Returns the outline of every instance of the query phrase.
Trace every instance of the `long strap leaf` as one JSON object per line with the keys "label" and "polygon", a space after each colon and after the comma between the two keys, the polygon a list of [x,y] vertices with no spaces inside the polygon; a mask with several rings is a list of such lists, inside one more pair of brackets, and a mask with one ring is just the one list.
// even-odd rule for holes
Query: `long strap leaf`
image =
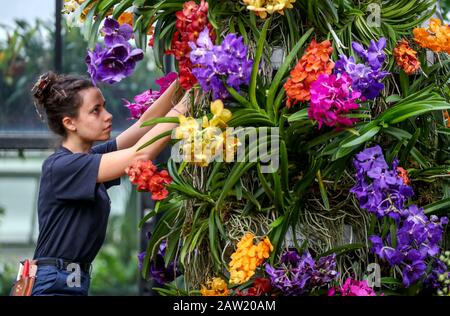
{"label": "long strap leaf", "polygon": [[261,60],[265,42],[268,28],[271,22],[271,17],[265,22],[257,43],[256,53],[254,58],[250,81],[249,90],[250,101],[252,105],[255,109],[259,108],[256,96],[257,76],[258,76],[259,66]]}

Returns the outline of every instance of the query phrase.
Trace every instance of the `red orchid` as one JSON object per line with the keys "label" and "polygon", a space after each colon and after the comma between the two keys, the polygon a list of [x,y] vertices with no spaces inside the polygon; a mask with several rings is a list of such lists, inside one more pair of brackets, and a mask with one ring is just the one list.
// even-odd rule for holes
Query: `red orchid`
{"label": "red orchid", "polygon": [[193,66],[189,57],[191,49],[188,43],[191,41],[195,42],[198,38],[201,31],[207,26],[210,31],[212,40],[215,41],[215,34],[212,26],[208,21],[207,17],[208,9],[208,3],[202,0],[199,6],[193,1],[186,2],[183,6],[183,10],[176,12],[176,30],[173,35],[171,45],[171,49],[164,52],[167,54],[173,54],[179,63],[179,75],[180,85],[187,90],[191,88],[197,81],[191,71]]}
{"label": "red orchid", "polygon": [[152,200],[162,200],[167,197],[169,193],[165,185],[171,184],[172,180],[167,171],[165,170],[158,172],[156,166],[150,161],[138,161],[124,170],[128,175],[132,184],[137,185],[137,191],[152,192]]}
{"label": "red orchid", "polygon": [[272,289],[272,287],[269,279],[265,278],[256,278],[253,283],[253,286],[247,289],[247,292],[242,292],[238,290],[236,291],[236,295],[239,296],[263,296],[269,293]]}

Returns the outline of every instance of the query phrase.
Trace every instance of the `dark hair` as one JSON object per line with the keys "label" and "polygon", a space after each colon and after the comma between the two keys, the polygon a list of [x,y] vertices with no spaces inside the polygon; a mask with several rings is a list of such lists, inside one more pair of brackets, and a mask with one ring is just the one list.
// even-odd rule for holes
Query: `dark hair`
{"label": "dark hair", "polygon": [[85,78],[72,75],[59,75],[50,71],[40,76],[33,88],[32,93],[37,112],[42,120],[44,120],[44,112],[50,129],[57,134],[65,138],[67,133],[61,120],[66,116],[75,118],[78,116],[79,110],[82,104],[82,97],[79,92],[95,86],[91,80]]}

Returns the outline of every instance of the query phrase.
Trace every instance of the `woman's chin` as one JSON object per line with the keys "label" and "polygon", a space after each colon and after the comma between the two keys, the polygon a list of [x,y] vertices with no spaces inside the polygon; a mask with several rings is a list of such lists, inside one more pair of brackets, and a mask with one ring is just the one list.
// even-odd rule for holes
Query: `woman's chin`
{"label": "woman's chin", "polygon": [[106,132],[104,133],[99,137],[98,141],[106,141],[110,139],[111,137],[111,132]]}

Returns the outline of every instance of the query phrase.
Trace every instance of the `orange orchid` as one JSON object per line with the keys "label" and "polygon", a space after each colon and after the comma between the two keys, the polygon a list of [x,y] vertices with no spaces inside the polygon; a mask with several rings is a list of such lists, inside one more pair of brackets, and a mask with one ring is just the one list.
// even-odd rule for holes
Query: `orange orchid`
{"label": "orange orchid", "polygon": [[240,241],[237,245],[237,249],[231,256],[231,262],[229,263],[230,273],[230,284],[241,284],[249,280],[255,273],[256,268],[262,264],[264,260],[268,258],[273,247],[267,236],[255,246],[254,241],[255,236],[248,232]]}
{"label": "orange orchid", "polygon": [[418,70],[420,66],[420,61],[416,58],[417,52],[411,48],[406,40],[401,40],[394,49],[393,52],[397,65],[405,71],[405,73],[409,75],[412,74]]}
{"label": "orange orchid", "polygon": [[421,47],[429,49],[435,52],[445,52],[450,53],[450,25],[443,25],[439,19],[431,18],[429,24],[428,29],[424,28],[415,28],[413,31],[414,39]]}
{"label": "orange orchid", "polygon": [[404,184],[406,185],[410,185],[411,184],[411,180],[410,182],[408,171],[401,167],[397,167],[398,176],[403,179]]}
{"label": "orange orchid", "polygon": [[334,64],[330,59],[330,55],[334,51],[329,40],[324,41],[318,44],[315,40],[313,40],[300,60],[291,72],[290,76],[284,86],[286,92],[288,97],[287,104],[288,108],[297,103],[297,102],[310,101],[310,85],[322,74],[331,74]]}
{"label": "orange orchid", "polygon": [[450,116],[447,110],[445,110],[444,113],[444,117],[447,121],[447,127],[450,128]]}

